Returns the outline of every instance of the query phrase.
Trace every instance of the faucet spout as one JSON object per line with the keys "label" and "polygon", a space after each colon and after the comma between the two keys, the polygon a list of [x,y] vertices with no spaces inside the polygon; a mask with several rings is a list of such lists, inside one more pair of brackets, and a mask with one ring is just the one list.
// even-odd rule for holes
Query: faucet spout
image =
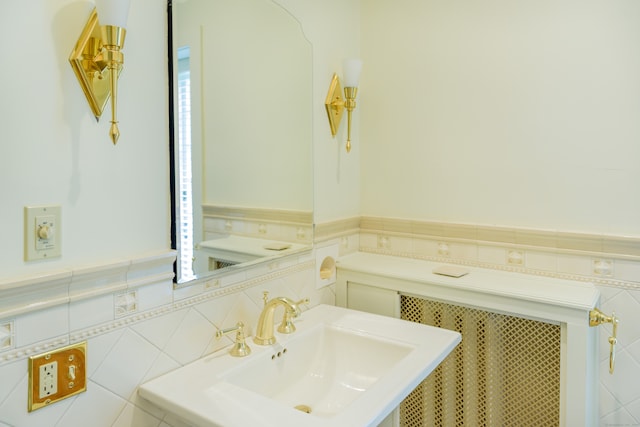
{"label": "faucet spout", "polygon": [[257,326],[255,335],[253,340],[256,344],[263,345],[270,345],[275,343],[276,339],[274,333],[274,317],[275,311],[278,306],[282,305],[287,313],[292,317],[296,317],[300,315],[300,310],[298,303],[286,297],[277,297],[267,302],[264,307],[260,315]]}

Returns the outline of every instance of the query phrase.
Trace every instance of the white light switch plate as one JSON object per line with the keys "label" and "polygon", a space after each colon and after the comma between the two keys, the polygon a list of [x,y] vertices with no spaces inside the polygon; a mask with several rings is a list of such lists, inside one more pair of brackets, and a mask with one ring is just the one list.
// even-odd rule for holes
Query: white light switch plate
{"label": "white light switch plate", "polygon": [[38,206],[36,207],[24,207],[24,257],[25,261],[54,258],[61,256],[61,206]]}

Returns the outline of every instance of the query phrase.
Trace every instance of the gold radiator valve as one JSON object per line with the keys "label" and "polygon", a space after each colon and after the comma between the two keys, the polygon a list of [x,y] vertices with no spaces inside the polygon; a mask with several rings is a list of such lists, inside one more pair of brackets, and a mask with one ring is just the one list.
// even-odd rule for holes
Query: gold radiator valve
{"label": "gold radiator valve", "polygon": [[609,373],[613,374],[615,367],[615,346],[617,343],[617,331],[619,320],[615,315],[613,311],[611,316],[606,316],[600,309],[595,308],[590,311],[589,320],[589,325],[592,327],[598,326],[605,323],[611,323],[613,327],[612,335],[608,339],[610,346],[609,369]]}

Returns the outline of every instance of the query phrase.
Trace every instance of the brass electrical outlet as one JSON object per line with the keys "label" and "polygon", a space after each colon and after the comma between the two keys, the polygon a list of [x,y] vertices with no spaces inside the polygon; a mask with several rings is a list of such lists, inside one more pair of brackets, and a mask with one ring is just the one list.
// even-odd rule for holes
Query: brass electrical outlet
{"label": "brass electrical outlet", "polygon": [[76,395],[86,390],[86,341],[49,352],[34,356],[29,358],[29,384],[28,411],[30,412],[66,398]]}

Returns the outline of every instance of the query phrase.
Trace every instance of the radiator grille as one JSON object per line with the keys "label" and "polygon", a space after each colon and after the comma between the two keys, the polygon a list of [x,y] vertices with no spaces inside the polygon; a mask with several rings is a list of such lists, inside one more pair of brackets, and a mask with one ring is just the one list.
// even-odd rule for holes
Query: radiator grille
{"label": "radiator grille", "polygon": [[401,296],[401,317],[406,320],[458,331],[462,334],[462,342],[429,377],[424,380],[402,403],[400,409],[401,427],[497,426],[538,427],[559,426],[560,412],[560,326],[558,325],[407,296]]}

